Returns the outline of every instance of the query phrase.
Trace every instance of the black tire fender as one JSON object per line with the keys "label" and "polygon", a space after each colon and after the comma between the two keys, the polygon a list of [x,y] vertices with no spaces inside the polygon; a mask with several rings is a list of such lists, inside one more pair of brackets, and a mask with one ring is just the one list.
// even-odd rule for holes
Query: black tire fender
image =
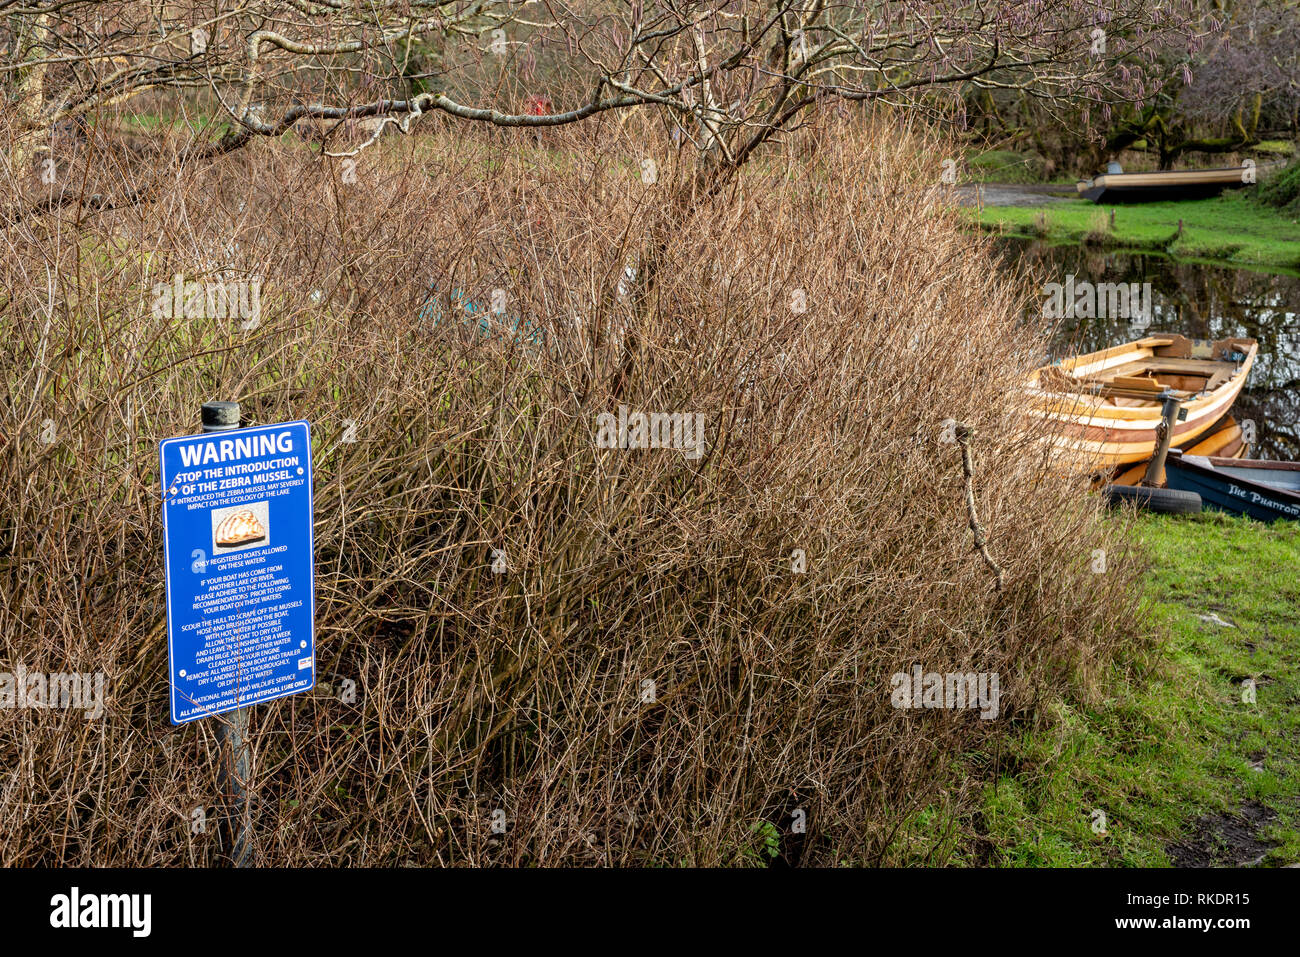
{"label": "black tire fender", "polygon": [[1127,503],[1147,511],[1170,514],[1192,514],[1202,511],[1202,499],[1198,493],[1174,489],[1140,486],[1109,485],[1104,490],[1106,501],[1113,508]]}

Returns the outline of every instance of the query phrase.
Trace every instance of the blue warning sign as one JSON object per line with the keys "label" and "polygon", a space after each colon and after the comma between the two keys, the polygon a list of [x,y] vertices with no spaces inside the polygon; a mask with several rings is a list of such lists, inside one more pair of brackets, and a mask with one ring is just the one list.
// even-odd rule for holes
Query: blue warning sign
{"label": "blue warning sign", "polygon": [[313,519],[310,433],[307,422],[292,422],[167,439],[160,443],[171,704],[171,718],[175,725],[307,690],[315,685]]}

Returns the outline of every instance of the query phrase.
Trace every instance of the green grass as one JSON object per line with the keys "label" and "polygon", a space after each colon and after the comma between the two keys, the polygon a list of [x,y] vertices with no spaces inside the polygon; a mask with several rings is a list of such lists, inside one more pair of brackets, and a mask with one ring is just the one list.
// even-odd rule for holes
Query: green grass
{"label": "green grass", "polygon": [[1066,173],[1060,173],[1049,178],[1045,173],[1047,165],[1043,157],[1032,151],[1018,151],[1006,149],[989,149],[985,150],[967,150],[961,174],[961,182],[997,183],[1002,184],[1044,184],[1063,185],[1073,188],[1077,178]]}
{"label": "green grass", "polygon": [[[1120,206],[1098,205],[1086,200],[1070,200],[1039,207],[987,207],[962,211],[981,228],[1060,243],[1077,243],[1085,240],[1111,248],[1164,253],[1181,259],[1238,265],[1251,264],[1286,270],[1300,269],[1300,222],[1295,215],[1280,213],[1255,201],[1243,191],[1203,200],[1150,203]],[[1111,229],[1109,219],[1112,209],[1116,217]],[[1180,219],[1184,225],[1181,236],[1177,230]]]}
{"label": "green grass", "polygon": [[209,115],[201,114],[166,116],[145,112],[124,114],[120,121],[123,127],[136,129],[150,133],[156,133],[168,129],[177,129],[192,128],[195,132],[215,138],[225,134],[231,127],[229,123]]}
{"label": "green grass", "polygon": [[1275,208],[1281,216],[1300,217],[1300,161],[1291,164],[1265,180],[1261,185],[1257,199],[1260,203]]}
{"label": "green grass", "polygon": [[[1194,822],[1206,813],[1237,811],[1248,801],[1263,804],[1278,814],[1259,834],[1276,843],[1264,865],[1300,862],[1300,574],[1300,525],[1285,522],[1269,526],[1217,514],[1190,517],[1142,515],[1135,526],[1154,563],[1146,576],[1146,604],[1163,637],[1157,651],[1110,675],[1103,685],[1104,700],[1088,710],[1057,706],[1047,729],[1022,733],[1001,760],[1015,768],[984,789],[981,830],[993,850],[984,853],[988,863],[1016,866],[1167,866],[1169,845],[1192,832]],[[1244,703],[1242,680],[1248,676],[1257,682],[1256,703]],[[1200,619],[1213,613],[1237,627],[1223,627]],[[1105,813],[1105,834],[1093,830],[1097,810]],[[971,854],[958,845],[956,860]]]}
{"label": "green grass", "polygon": [[1260,142],[1251,148],[1248,152],[1287,157],[1296,153],[1297,145],[1289,140],[1266,140]]}
{"label": "green grass", "polygon": [[993,149],[968,154],[966,158],[968,174],[962,178],[977,182],[1010,183],[1020,184],[1040,182],[1041,178],[1042,162],[1037,156],[1019,153],[1011,150],[1001,150]]}

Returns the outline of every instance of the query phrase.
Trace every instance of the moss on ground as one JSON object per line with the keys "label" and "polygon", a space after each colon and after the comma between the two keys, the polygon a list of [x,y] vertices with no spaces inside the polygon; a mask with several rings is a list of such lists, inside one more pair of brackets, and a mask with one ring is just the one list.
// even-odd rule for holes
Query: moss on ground
{"label": "moss on ground", "polygon": [[[940,862],[1010,866],[1168,866],[1189,848],[1219,863],[1278,865],[1300,862],[1300,537],[1300,525],[1288,522],[1269,525],[1205,512],[1198,516],[1141,515],[1134,525],[1152,564],[1146,574],[1146,610],[1160,639],[1151,651],[1139,651],[1107,675],[1100,700],[1087,707],[1058,701],[1039,728],[1021,730],[1000,755],[965,756],[953,770],[955,781],[976,762],[995,761],[1002,770],[970,807],[926,807],[899,837],[900,863]],[[1208,822],[1240,819],[1245,808],[1260,854],[1234,857],[1230,840],[1220,842]]]}

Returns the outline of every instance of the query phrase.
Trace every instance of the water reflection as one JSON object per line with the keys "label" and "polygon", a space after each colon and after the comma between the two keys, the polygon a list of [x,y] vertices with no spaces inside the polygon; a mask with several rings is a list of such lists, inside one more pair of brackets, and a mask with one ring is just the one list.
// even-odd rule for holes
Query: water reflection
{"label": "water reflection", "polygon": [[[1252,456],[1300,461],[1300,277],[1175,261],[1161,256],[1110,252],[1002,238],[998,248],[1009,264],[1027,267],[1038,283],[1063,282],[1073,273],[1076,282],[1151,283],[1153,315],[1147,332],[1160,331],[1213,339],[1237,335],[1258,339],[1259,357],[1233,413],[1240,419],[1255,419],[1258,437]],[[1052,358],[1104,348],[1145,335],[1142,327],[1122,318],[1069,318],[1056,320]],[[1042,322],[1040,302],[1029,310],[1031,320]]]}

